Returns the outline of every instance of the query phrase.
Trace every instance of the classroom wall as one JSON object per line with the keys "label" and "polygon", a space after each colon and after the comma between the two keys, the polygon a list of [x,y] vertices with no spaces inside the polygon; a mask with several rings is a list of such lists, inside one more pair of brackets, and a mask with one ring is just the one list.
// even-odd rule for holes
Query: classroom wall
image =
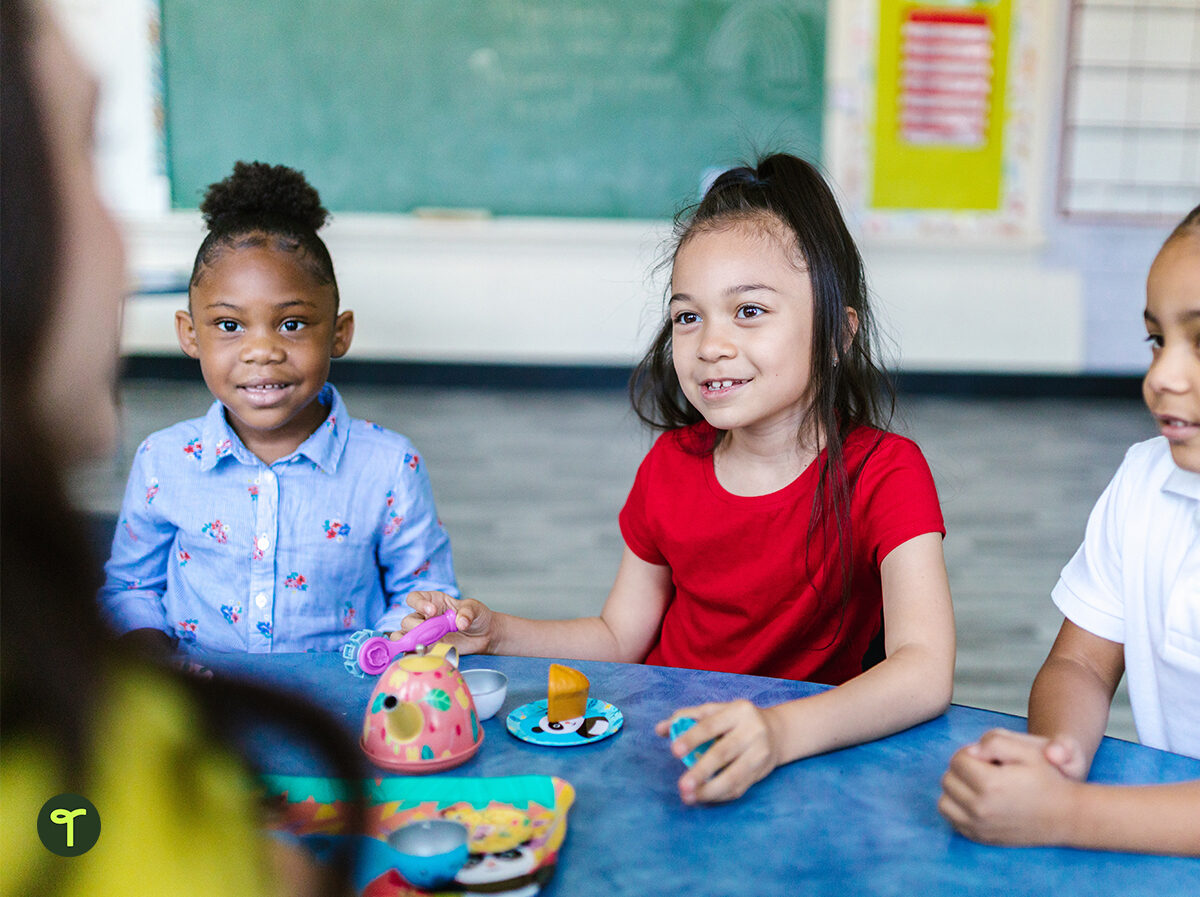
{"label": "classroom wall", "polygon": [[155,125],[156,115],[154,89],[157,67],[146,32],[157,23],[157,0],[52,0],[59,19],[93,72],[97,74],[102,89],[95,124],[96,157],[103,194],[110,207],[123,217],[158,217],[169,205],[169,186]]}
{"label": "classroom wall", "polygon": [[[629,364],[651,335],[661,305],[663,282],[651,270],[670,231],[666,222],[518,218],[467,220],[338,213],[326,232],[346,306],[355,309],[359,325],[351,358],[444,361]],[[884,329],[897,347],[896,364],[906,371],[1066,372],[1134,373],[1144,365],[1144,348],[1137,333],[1144,273],[1166,230],[1161,227],[1107,227],[1066,222],[1054,214],[1052,198],[1057,166],[1056,124],[1061,111],[1061,49],[1065,44],[1065,3],[1035,4],[1054,56],[1036,101],[1043,140],[1041,228],[1026,239],[1014,241],[897,241],[865,237],[860,240]],[[134,270],[146,283],[188,272],[202,232],[197,213],[164,210],[158,158],[147,164],[145,140],[131,157],[141,173],[124,174],[127,199],[122,210]],[[148,80],[152,73],[141,36],[148,0],[58,0],[81,27],[73,29],[85,43],[99,34],[126,82],[142,67]],[[181,296],[136,297],[126,312],[125,351],[132,353],[176,353],[171,319]],[[860,0],[831,0],[831,22]],[[121,93],[123,115],[136,117],[139,101]],[[838,66],[838,38],[831,28],[830,72]],[[143,96],[141,116],[150,119],[154,111]]]}

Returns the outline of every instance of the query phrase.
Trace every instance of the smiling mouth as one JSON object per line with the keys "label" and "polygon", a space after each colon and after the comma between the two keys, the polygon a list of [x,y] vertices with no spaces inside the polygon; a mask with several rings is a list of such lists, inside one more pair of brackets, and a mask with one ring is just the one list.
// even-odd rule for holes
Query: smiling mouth
{"label": "smiling mouth", "polygon": [[1156,415],[1156,418],[1161,426],[1172,428],[1187,428],[1200,426],[1197,422],[1167,415]]}
{"label": "smiling mouth", "polygon": [[701,385],[704,390],[715,392],[724,390],[739,386],[750,381],[746,379],[713,379],[702,381]]}
{"label": "smiling mouth", "polygon": [[261,406],[267,406],[283,398],[283,393],[290,389],[292,384],[280,382],[269,382],[265,383],[246,384],[241,385],[237,388],[253,404]]}

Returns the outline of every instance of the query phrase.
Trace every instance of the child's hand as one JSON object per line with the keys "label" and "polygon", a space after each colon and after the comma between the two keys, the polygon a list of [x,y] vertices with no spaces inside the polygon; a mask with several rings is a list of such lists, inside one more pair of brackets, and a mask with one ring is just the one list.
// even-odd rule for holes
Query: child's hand
{"label": "child's hand", "polygon": [[406,633],[427,619],[444,613],[452,608],[456,610],[456,624],[459,631],[447,635],[444,639],[462,654],[490,653],[490,647],[493,636],[494,615],[488,607],[475,599],[456,599],[440,591],[411,592],[406,601],[416,612],[405,617],[401,622],[401,632]]}
{"label": "child's hand", "polygon": [[120,636],[118,640],[121,644],[128,646],[135,652],[153,660],[169,660],[174,652],[174,642],[166,633],[160,630],[151,628],[142,628],[127,632]]}
{"label": "child's hand", "polygon": [[744,699],[732,702],[708,704],[677,710],[671,718],[655,724],[657,734],[667,737],[672,721],[679,717],[691,717],[698,722],[671,743],[671,752],[681,758],[708,741],[715,739],[713,744],[678,781],[680,798],[687,804],[726,801],[739,797],[752,785],[765,777],[780,763],[779,738],[772,708],[761,709]]}
{"label": "child's hand", "polygon": [[1006,755],[1007,745],[1014,739],[1040,747],[1046,760],[1065,776],[1078,781],[1085,780],[1089,765],[1077,740],[1071,736],[1061,735],[1053,738],[1004,730],[993,730],[977,743],[968,747],[975,757],[999,764]]}
{"label": "child's hand", "polygon": [[1048,746],[1059,743],[1040,737],[998,729],[987,733],[980,741],[956,751],[942,780],[943,793],[938,803],[939,812],[962,834],[983,843],[1013,845],[1063,844],[1067,839],[1074,816],[1073,805],[1080,786],[1047,757]]}
{"label": "child's hand", "polygon": [[1066,777],[1079,781],[1085,781],[1090,765],[1079,743],[1074,737],[1059,735],[1047,741],[1043,749],[1044,757]]}

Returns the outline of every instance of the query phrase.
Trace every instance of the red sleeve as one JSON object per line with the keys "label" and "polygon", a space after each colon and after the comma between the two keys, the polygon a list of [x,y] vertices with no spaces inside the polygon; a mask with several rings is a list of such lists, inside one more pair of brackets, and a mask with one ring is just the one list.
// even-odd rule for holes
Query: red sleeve
{"label": "red sleeve", "polygon": [[927,462],[917,445],[909,439],[892,434],[886,434],[864,465],[856,487],[854,500],[858,533],[862,541],[861,545],[876,567],[896,547],[917,536],[932,532],[945,536],[945,528],[935,484]]}
{"label": "red sleeve", "polygon": [[652,497],[654,490],[654,472],[658,467],[658,461],[663,452],[663,435],[655,444],[640,465],[633,485],[619,516],[619,526],[626,545],[640,558],[648,563],[662,565],[667,563],[657,546],[649,510],[653,506]]}

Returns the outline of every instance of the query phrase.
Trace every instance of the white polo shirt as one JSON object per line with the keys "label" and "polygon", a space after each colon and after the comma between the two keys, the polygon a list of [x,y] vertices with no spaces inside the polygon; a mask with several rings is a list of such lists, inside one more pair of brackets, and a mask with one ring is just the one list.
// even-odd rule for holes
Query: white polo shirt
{"label": "white polo shirt", "polygon": [[1132,446],[1091,513],[1082,545],[1063,571],[1051,597],[1070,621],[1099,637],[1123,644],[1128,688],[1136,727],[1142,744],[1200,758],[1200,474],[1182,470],[1173,463],[1166,438],[1159,437]]}

